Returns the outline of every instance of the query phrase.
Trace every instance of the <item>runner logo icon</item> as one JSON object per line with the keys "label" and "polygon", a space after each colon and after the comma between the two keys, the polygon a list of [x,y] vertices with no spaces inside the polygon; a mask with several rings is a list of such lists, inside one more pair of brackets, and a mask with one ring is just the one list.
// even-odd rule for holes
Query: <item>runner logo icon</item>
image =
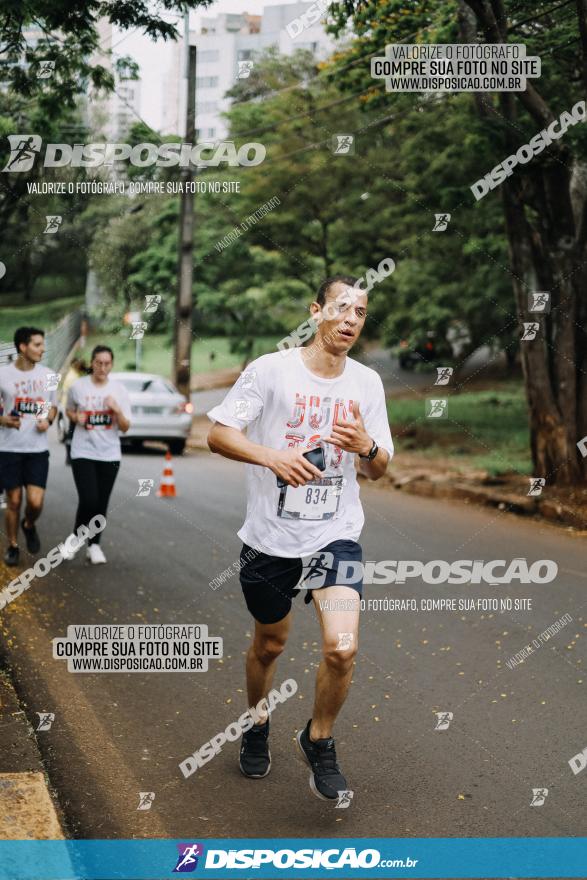
{"label": "runner logo icon", "polygon": [[149,478],[139,478],[138,481],[139,487],[135,497],[145,497],[150,495],[151,490],[154,486],[154,480]]}
{"label": "runner logo icon", "polygon": [[354,139],[354,135],[350,134],[337,134],[332,137],[331,149],[334,155],[354,155],[355,151]]}
{"label": "runner logo icon", "polygon": [[447,409],[448,399],[430,399],[426,401],[427,406],[427,410],[426,414],[427,418],[447,418],[448,414],[448,407]]}
{"label": "runner logo icon", "polygon": [[37,712],[39,719],[39,723],[35,731],[44,731],[50,729],[55,718],[55,713],[47,712]]}
{"label": "runner logo icon", "polygon": [[533,797],[530,806],[542,806],[545,802],[545,800],[548,794],[548,788],[536,788],[532,789]]}
{"label": "runner logo icon", "polygon": [[257,373],[255,369],[250,369],[246,371],[241,373],[239,378],[240,382],[242,388],[249,388],[253,386],[255,382]]}
{"label": "runner logo icon", "polygon": [[536,478],[530,478],[530,488],[527,494],[529,496],[537,496],[541,495],[541,494],[546,482],[545,478],[538,477]]}
{"label": "runner logo icon", "polygon": [[196,843],[187,844],[177,844],[179,854],[175,868],[173,870],[174,873],[183,873],[192,872],[196,869],[199,859],[203,854],[203,845]]}
{"label": "runner logo icon", "polygon": [[254,65],[254,61],[246,60],[244,61],[238,61],[238,79],[244,79],[249,77]]}
{"label": "runner logo icon", "polygon": [[538,332],[540,326],[538,322],[523,322],[523,327],[524,329],[521,338],[522,341],[531,341],[535,339]]}
{"label": "runner logo icon", "polygon": [[46,225],[44,231],[45,234],[55,234],[59,229],[61,225],[62,221],[62,215],[46,215]]}
{"label": "runner logo icon", "polygon": [[453,367],[437,367],[437,378],[434,383],[436,385],[446,385],[448,384],[453,373]]}
{"label": "runner logo icon", "polygon": [[446,230],[451,219],[451,213],[441,214],[435,214],[435,224],[432,231],[437,232],[437,231],[441,232]]}
{"label": "runner logo icon", "polygon": [[145,331],[148,327],[148,323],[141,321],[133,321],[131,334],[129,338],[132,340],[138,340],[143,339]]}
{"label": "runner logo icon", "polygon": [[153,802],[155,798],[155,792],[139,792],[139,803],[136,810],[146,811],[144,810],[150,810]]}
{"label": "runner logo icon", "polygon": [[343,790],[338,792],[338,799],[335,808],[344,809],[350,807],[352,798],[354,797],[354,792],[351,790]]}
{"label": "runner logo icon", "polygon": [[51,78],[53,73],[55,70],[55,60],[44,60],[40,62],[39,69],[37,73],[37,79],[47,79]]}
{"label": "runner logo icon", "polygon": [[299,589],[310,589],[319,588],[324,586],[328,570],[333,567],[334,561],[334,556],[331,552],[327,552],[316,553],[306,557],[302,557],[303,570],[301,579],[297,587]]}
{"label": "runner logo icon", "polygon": [[45,390],[51,391],[52,390],[57,390],[57,389],[61,380],[61,373],[47,373],[46,379]]}
{"label": "runner logo icon", "polygon": [[34,135],[8,135],[8,139],[11,153],[7,163],[2,171],[15,172],[20,172],[29,171],[33,166],[35,159],[41,148],[42,144],[41,136],[32,134]]}
{"label": "runner logo icon", "polygon": [[152,313],[156,311],[162,299],[162,296],[158,294],[154,294],[150,295],[145,295],[145,304],[143,312],[148,313]]}
{"label": "runner logo icon", "polygon": [[249,415],[251,407],[251,401],[243,399],[237,399],[234,403],[234,409],[235,417],[237,418],[246,420],[249,419]]}
{"label": "runner logo icon", "polygon": [[338,642],[336,650],[343,651],[349,650],[352,646],[354,638],[354,634],[346,632],[338,632]]}
{"label": "runner logo icon", "polygon": [[51,401],[41,401],[37,407],[36,418],[40,421],[48,419],[49,413],[52,407]]}
{"label": "runner logo icon", "polygon": [[528,299],[528,308],[529,312],[539,312],[546,313],[550,312],[550,292],[542,291],[537,291],[533,292],[529,292]]}
{"label": "runner logo icon", "polygon": [[453,712],[438,712],[434,714],[437,716],[437,722],[434,730],[444,730],[448,729],[451,722],[453,718]]}

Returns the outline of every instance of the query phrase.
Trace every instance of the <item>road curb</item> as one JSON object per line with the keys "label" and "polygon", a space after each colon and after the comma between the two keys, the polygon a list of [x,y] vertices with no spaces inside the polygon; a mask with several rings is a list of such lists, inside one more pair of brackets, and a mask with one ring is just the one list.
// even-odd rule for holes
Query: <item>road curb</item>
{"label": "road curb", "polygon": [[587,520],[583,512],[569,504],[546,498],[528,496],[500,490],[489,486],[476,486],[466,482],[448,481],[443,478],[433,479],[423,475],[417,475],[405,477],[386,474],[386,481],[392,488],[420,496],[474,503],[508,511],[521,516],[541,518],[556,524],[580,530],[587,530]]}
{"label": "road curb", "polygon": [[[519,516],[541,518],[558,525],[583,531],[587,529],[587,517],[583,511],[564,502],[538,496],[529,496],[499,489],[494,486],[477,485],[464,481],[449,479],[444,476],[431,477],[421,473],[403,474],[392,470],[384,476],[385,485],[395,490],[425,497],[473,503],[513,513]],[[209,451],[205,438],[210,424],[206,417],[199,417],[194,423],[187,445],[189,449]]]}
{"label": "road curb", "polygon": [[63,817],[52,793],[33,731],[6,671],[0,668],[0,840],[48,839],[55,840],[66,840]]}

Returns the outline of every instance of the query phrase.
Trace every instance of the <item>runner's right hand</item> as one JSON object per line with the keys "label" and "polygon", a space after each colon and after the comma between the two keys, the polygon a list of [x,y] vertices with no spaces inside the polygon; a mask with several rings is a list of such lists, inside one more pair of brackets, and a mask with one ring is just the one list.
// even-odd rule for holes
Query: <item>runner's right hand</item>
{"label": "runner's right hand", "polygon": [[296,487],[304,485],[312,479],[322,477],[322,472],[315,466],[308,462],[301,452],[294,449],[288,449],[284,450],[272,450],[268,466],[276,476],[291,486]]}
{"label": "runner's right hand", "polygon": [[10,428],[19,429],[21,424],[20,416],[16,416],[9,414],[4,416],[0,417],[0,424],[4,427]]}
{"label": "runner's right hand", "polygon": [[87,416],[85,412],[78,412],[76,416],[76,421],[79,426],[85,429],[87,421]]}

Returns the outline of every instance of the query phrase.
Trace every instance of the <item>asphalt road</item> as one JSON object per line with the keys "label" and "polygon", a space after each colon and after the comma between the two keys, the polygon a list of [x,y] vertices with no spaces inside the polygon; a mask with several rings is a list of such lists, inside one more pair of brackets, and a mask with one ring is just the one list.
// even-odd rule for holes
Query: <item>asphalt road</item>
{"label": "asphalt road", "polygon": [[[586,836],[584,798],[587,770],[574,776],[567,761],[587,746],[587,714],[584,671],[587,598],[584,538],[500,512],[409,496],[375,485],[362,484],[367,523],[363,535],[365,559],[552,559],[560,566],[557,580],[547,585],[375,585],[366,587],[365,598],[531,598],[531,612],[397,612],[366,610],[362,616],[360,652],[351,693],[336,729],[337,751],[354,796],[350,809],[338,809],[311,796],[305,768],[295,756],[294,735],[310,716],[314,674],[319,658],[318,627],[311,609],[298,600],[292,637],[277,669],[276,684],[294,677],[299,692],[275,710],[272,722],[273,770],[265,780],[249,781],[237,770],[238,743],[230,744],[186,781],[177,764],[244,712],[243,663],[251,628],[236,576],[214,592],[208,583],[237,559],[245,501],[242,466],[202,452],[174,460],[179,498],[137,497],[138,479],[159,479],[164,461],[160,451],[125,454],[103,542],[109,565],[90,567],[81,557],[34,581],[30,589],[0,613],[3,648],[30,718],[38,711],[56,713],[51,729],[37,734],[43,757],[74,836],[86,838],[336,836]],[[224,638],[224,657],[200,673],[68,673],[64,661],[53,660],[51,640],[72,624],[171,623],[208,624],[210,634]],[[75,500],[72,476],[63,463],[63,448],[53,446],[47,502],[40,529],[45,551],[57,544],[71,530]],[[509,670],[504,662],[567,612],[574,620],[523,664]],[[151,810],[138,811],[139,792],[156,792]],[[543,806],[530,806],[533,787],[549,789]],[[448,729],[434,730],[440,711],[454,713]]]}

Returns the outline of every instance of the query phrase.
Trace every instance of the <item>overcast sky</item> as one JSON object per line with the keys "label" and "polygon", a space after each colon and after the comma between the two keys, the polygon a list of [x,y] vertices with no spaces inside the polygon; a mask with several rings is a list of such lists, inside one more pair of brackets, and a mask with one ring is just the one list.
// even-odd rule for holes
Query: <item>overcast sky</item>
{"label": "overcast sky", "polygon": [[[141,88],[141,117],[155,129],[160,129],[162,120],[162,81],[170,63],[172,44],[161,42],[155,43],[138,32],[114,32],[112,43],[115,56],[130,55],[140,66]],[[262,13],[264,6],[277,5],[276,0],[220,0],[201,12],[192,12],[190,18],[190,26],[193,31],[199,29],[199,21],[202,16],[213,16],[224,12],[229,13],[248,12],[252,14]],[[178,26],[183,30],[181,21]]]}

